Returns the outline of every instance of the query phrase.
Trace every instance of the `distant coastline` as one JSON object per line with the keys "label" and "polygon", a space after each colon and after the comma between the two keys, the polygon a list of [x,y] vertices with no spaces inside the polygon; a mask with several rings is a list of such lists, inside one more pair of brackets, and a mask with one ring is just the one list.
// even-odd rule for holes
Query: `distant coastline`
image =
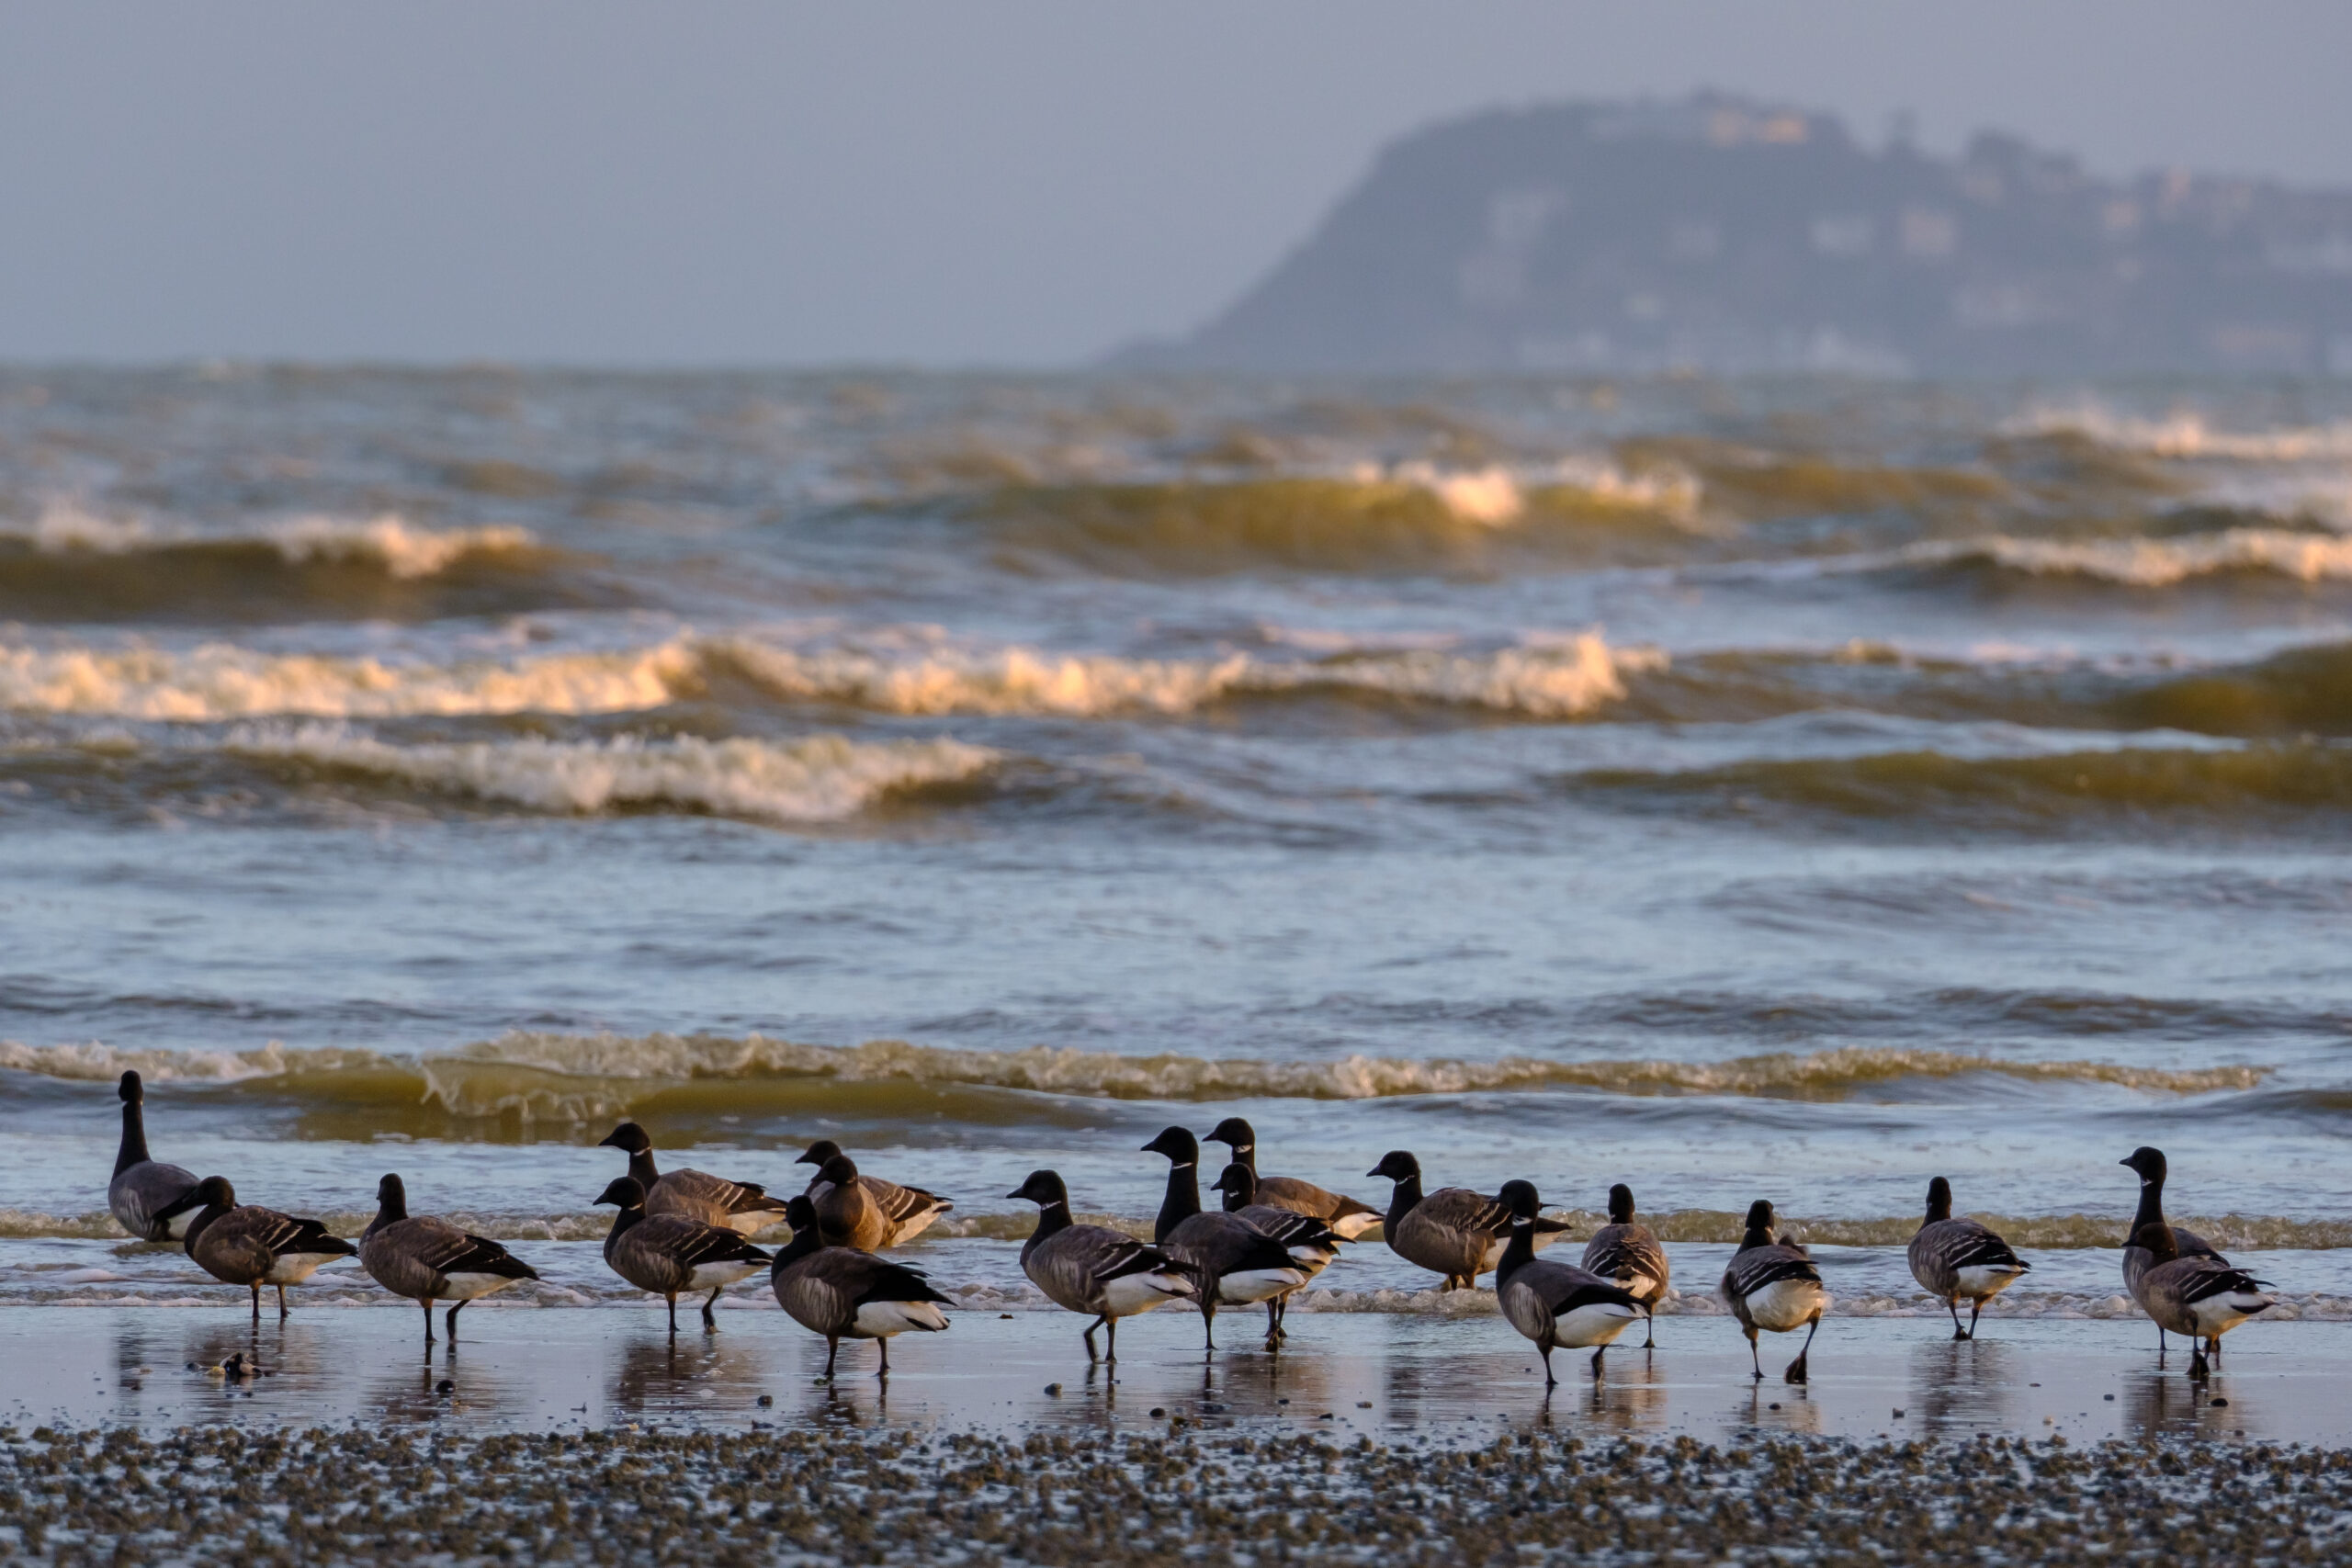
{"label": "distant coastline", "polygon": [[1834,117],[1705,94],[1679,103],[1579,104],[1492,111],[1426,129],[1394,143],[1299,249],[1225,311],[1182,340],[1134,344],[1111,357],[1119,367],[1274,371],[1494,373],[1824,372],[1869,375],[2081,376],[2155,373],[2352,377],[2352,191],[2298,190],[2277,183],[2167,171],[2115,182],[2087,175],[2074,159],[2001,134],[1980,134],[1957,159],[1934,156],[1899,141],[1879,152],[1861,145]]}

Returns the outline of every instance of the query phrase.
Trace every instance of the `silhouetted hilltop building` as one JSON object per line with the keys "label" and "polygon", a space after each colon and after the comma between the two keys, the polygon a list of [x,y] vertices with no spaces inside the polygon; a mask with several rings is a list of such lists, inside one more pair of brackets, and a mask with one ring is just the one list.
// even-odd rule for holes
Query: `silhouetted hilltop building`
{"label": "silhouetted hilltop building", "polygon": [[1306,243],[1229,310],[1186,340],[1126,350],[1125,364],[1269,370],[1645,371],[1678,368],[1995,374],[2202,371],[2352,374],[2352,193],[2298,191],[2265,182],[2163,173],[2121,185],[2088,176],[2075,161],[2003,135],[1980,135],[1956,161],[1900,143],[1874,152],[1831,118],[1713,96],[1675,104],[1579,105],[1486,113],[1413,134],[1390,147]]}

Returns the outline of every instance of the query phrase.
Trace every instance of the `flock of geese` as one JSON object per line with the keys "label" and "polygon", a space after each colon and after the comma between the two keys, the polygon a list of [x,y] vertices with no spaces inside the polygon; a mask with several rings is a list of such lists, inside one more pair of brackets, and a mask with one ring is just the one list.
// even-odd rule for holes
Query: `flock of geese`
{"label": "flock of geese", "polygon": [[[1670,1286],[1670,1262],[1623,1183],[1610,1190],[1609,1215],[1575,1266],[1536,1256],[1568,1228],[1545,1215],[1535,1186],[1512,1179],[1492,1197],[1459,1187],[1426,1192],[1416,1156],[1394,1150],[1367,1174],[1394,1183],[1386,1213],[1299,1179],[1260,1175],[1251,1124],[1227,1117],[1205,1136],[1227,1147],[1216,1211],[1202,1207],[1199,1139],[1171,1126],[1143,1147],[1170,1162],[1152,1244],[1110,1227],[1076,1222],[1062,1177],[1040,1168],[1006,1197],[1036,1203],[1039,1221],[1020,1252],[1023,1273],[1057,1305],[1092,1318],[1081,1336],[1089,1355],[1115,1362],[1118,1321],[1179,1300],[1197,1306],[1211,1352],[1217,1308],[1265,1305],[1269,1349],[1283,1342],[1287,1302],[1377,1224],[1396,1255],[1442,1278],[1440,1290],[1467,1289],[1491,1271],[1503,1316],[1542,1351],[1548,1387],[1554,1349],[1592,1349],[1596,1374],[1606,1348],[1638,1318],[1654,1347],[1653,1308]],[[705,1325],[721,1291],[765,1269],[779,1305],[828,1343],[830,1378],[842,1338],[878,1341],[882,1375],[896,1334],[946,1330],[949,1301],[915,1269],[876,1255],[920,1234],[953,1205],[934,1193],[867,1176],[830,1139],[798,1156],[818,1169],[804,1193],[780,1203],[761,1186],[687,1169],[659,1170],[645,1130],[627,1122],[601,1142],[627,1153],[629,1167],[595,1201],[617,1211],[602,1249],[609,1267],[632,1286],[664,1298],[674,1334],[678,1298],[701,1294]],[[256,1322],[264,1286],[275,1286],[282,1319],[287,1291],[336,1258],[353,1256],[378,1284],[423,1306],[428,1345],[435,1303],[446,1303],[449,1337],[465,1304],[538,1275],[499,1245],[431,1215],[410,1215],[401,1177],[381,1179],[378,1213],[355,1247],[316,1222],[239,1202],[231,1183],[150,1157],[138,1073],[121,1075],[122,1139],[108,1199],[113,1215],[135,1238],[176,1243],[213,1278],[249,1289]],[[2192,1338],[2191,1375],[2205,1375],[2225,1333],[2276,1303],[2267,1288],[2162,1214],[2165,1156],[2143,1146],[2120,1162],[2141,1178],[2140,1203],[2121,1258],[2126,1289],[2160,1329]],[[1757,1200],[1718,1290],[1748,1339],[1756,1379],[1762,1379],[1758,1331],[1806,1334],[1784,1380],[1806,1382],[1808,1351],[1831,1299],[1805,1247],[1780,1235],[1771,1202]],[[1983,1307],[2030,1268],[1994,1230],[1952,1213],[1950,1183],[1936,1177],[1907,1258],[1914,1275],[1951,1313],[1955,1340],[1973,1339]],[[791,1241],[773,1254],[748,1239],[781,1221]]]}

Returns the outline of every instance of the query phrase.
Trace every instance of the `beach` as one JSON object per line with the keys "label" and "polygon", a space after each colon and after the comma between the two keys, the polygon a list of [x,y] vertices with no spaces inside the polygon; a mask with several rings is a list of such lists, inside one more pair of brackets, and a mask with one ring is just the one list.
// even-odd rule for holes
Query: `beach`
{"label": "beach", "polygon": [[[961,1314],[948,1334],[899,1340],[887,1383],[859,1346],[826,1384],[821,1344],[775,1312],[722,1311],[719,1332],[663,1333],[653,1309],[555,1312],[488,1306],[468,1313],[459,1344],[424,1349],[414,1314],[394,1308],[300,1311],[285,1326],[213,1309],[0,1309],[0,1348],[12,1371],[0,1452],[0,1524],[34,1561],[132,1536],[131,1560],[243,1560],[281,1549],[317,1562],[444,1553],[461,1562],[532,1555],[627,1562],[964,1561],[1147,1562],[1277,1550],[1298,1561],[1472,1561],[1510,1553],[1777,1552],[1817,1562],[1883,1549],[1911,1562],[1974,1562],[1988,1539],[2040,1560],[2156,1543],[2190,1563],[2323,1547],[2345,1528],[2352,1417],[2336,1393],[2352,1370],[2352,1330],[2316,1323],[2241,1332],[2209,1382],[2158,1369],[2140,1325],[2075,1321],[2014,1324],[1962,1345],[1918,1320],[1827,1321],[1802,1389],[1780,1382],[1781,1346],[1758,1385],[1731,1323],[1668,1319],[1657,1351],[1612,1348],[1601,1377],[1563,1354],[1561,1386],[1546,1394],[1531,1349],[1498,1319],[1328,1314],[1304,1318],[1283,1354],[1257,1351],[1236,1322],[1219,1356],[1201,1355],[1196,1314],[1168,1310],[1128,1325],[1118,1367],[1088,1369],[1069,1314]],[[259,1375],[222,1377],[214,1367],[243,1352]]]}

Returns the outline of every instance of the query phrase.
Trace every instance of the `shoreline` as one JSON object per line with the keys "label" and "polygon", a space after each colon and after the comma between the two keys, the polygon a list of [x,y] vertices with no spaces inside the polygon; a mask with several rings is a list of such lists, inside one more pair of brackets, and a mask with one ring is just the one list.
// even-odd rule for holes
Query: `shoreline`
{"label": "shoreline", "polygon": [[[2180,1342],[2162,1370],[2143,1325],[2082,1320],[2010,1320],[1963,1344],[1922,1319],[1826,1318],[1805,1387],[1780,1381],[1797,1340],[1767,1336],[1760,1384],[1736,1325],[1708,1317],[1661,1318],[1657,1350],[1640,1350],[1638,1326],[1608,1353],[1597,1380],[1582,1352],[1555,1355],[1560,1384],[1546,1396],[1536,1352],[1499,1319],[1326,1313],[1295,1317],[1288,1347],[1269,1356],[1251,1320],[1221,1315],[1217,1354],[1204,1355],[1198,1314],[1170,1308],[1128,1323],[1117,1367],[1087,1364],[1076,1314],[961,1312],[947,1334],[903,1336],[893,1344],[893,1377],[876,1378],[873,1347],[845,1342],[837,1380],[819,1380],[825,1346],[778,1312],[725,1312],[716,1331],[663,1332],[659,1306],[553,1312],[485,1304],[464,1314],[461,1340],[424,1347],[420,1312],[304,1310],[253,1326],[242,1303],[216,1308],[0,1308],[0,1363],[10,1367],[0,1423],[166,1430],[186,1427],[413,1428],[451,1433],[615,1429],[733,1432],[856,1427],[931,1433],[1131,1433],[1181,1429],[1481,1442],[1518,1430],[1717,1443],[1784,1436],[1898,1441],[2001,1436],[2081,1441],[2159,1436],[2352,1445],[2352,1413],[2335,1393],[2352,1377],[2352,1330],[2333,1323],[2255,1324],[2229,1337],[2222,1370],[2193,1382]],[[238,1352],[258,1363],[263,1375],[243,1382],[208,1371]]]}

